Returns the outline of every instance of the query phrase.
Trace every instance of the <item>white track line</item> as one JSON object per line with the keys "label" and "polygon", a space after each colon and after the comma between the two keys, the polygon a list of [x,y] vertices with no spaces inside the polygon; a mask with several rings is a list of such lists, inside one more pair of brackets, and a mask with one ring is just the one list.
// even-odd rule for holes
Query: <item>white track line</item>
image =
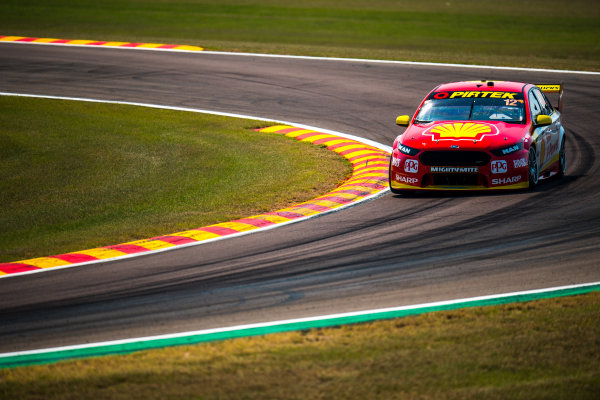
{"label": "white track line", "polygon": [[409,310],[426,309],[463,303],[478,303],[484,301],[512,297],[524,296],[582,288],[600,285],[600,282],[587,283],[524,291],[514,292],[435,302],[403,306],[334,314],[310,317],[241,325],[160,335],[90,343],[34,350],[0,353],[0,358],[49,353],[60,351],[79,350],[97,347],[121,345],[141,342],[174,339],[192,336],[198,336],[252,329],[281,326],[300,323],[306,323],[360,316],[381,314]]}
{"label": "white track line", "polygon": [[499,66],[468,64],[461,64],[426,62],[387,60],[352,58],[324,57],[269,54],[257,53],[206,51],[150,48],[132,47],[106,46],[96,46],[58,43],[43,43],[29,42],[7,41],[0,41],[0,43],[38,45],[75,47],[100,49],[102,48],[113,49],[168,52],[189,53],[200,55],[205,54],[234,56],[272,58],[310,60],[352,62],[407,65],[412,66],[427,66],[451,68],[488,69],[496,70],[519,71],[571,74],[594,75],[600,75],[600,72],[590,71],[566,70],[561,70],[537,68],[530,68]]}

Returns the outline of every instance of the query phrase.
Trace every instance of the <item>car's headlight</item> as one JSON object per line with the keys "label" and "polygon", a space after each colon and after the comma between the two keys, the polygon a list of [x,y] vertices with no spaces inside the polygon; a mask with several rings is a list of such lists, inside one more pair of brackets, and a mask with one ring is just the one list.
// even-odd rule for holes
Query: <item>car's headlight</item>
{"label": "car's headlight", "polygon": [[397,149],[402,153],[407,155],[412,156],[416,155],[419,151],[418,149],[415,149],[405,145],[398,143],[397,145]]}
{"label": "car's headlight", "polygon": [[511,154],[520,150],[522,150],[523,146],[523,145],[522,141],[511,146],[506,147],[499,149],[493,150],[491,151],[493,155],[500,156],[505,156]]}

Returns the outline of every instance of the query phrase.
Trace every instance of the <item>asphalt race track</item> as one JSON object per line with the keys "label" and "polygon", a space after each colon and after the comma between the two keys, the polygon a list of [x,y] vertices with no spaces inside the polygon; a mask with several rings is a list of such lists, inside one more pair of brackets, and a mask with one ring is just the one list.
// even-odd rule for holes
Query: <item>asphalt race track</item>
{"label": "asphalt race track", "polygon": [[0,279],[0,353],[320,315],[600,281],[600,136],[598,132],[600,103],[600,75],[324,60],[291,59],[204,53],[185,53],[13,44],[0,44],[0,91],[150,103],[215,110],[297,122],[365,137],[389,145],[401,130],[394,124],[397,114],[412,114],[422,97],[438,83],[456,80],[495,79],[549,83],[561,80],[565,82],[564,122],[567,128],[567,178],[543,183],[537,191],[500,194],[396,196],[389,194],[350,209],[260,233],[138,258]]}

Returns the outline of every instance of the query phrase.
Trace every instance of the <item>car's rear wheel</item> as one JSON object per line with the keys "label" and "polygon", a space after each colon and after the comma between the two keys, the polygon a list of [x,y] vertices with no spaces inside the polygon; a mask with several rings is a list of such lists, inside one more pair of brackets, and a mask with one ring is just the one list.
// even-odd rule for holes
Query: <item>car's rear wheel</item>
{"label": "car's rear wheel", "polygon": [[566,155],[565,142],[565,138],[563,137],[560,148],[559,153],[558,177],[560,178],[564,177],[564,176],[566,172]]}
{"label": "car's rear wheel", "polygon": [[539,179],[539,169],[537,161],[537,156],[535,147],[531,145],[529,152],[528,170],[529,188],[532,191],[538,183]]}

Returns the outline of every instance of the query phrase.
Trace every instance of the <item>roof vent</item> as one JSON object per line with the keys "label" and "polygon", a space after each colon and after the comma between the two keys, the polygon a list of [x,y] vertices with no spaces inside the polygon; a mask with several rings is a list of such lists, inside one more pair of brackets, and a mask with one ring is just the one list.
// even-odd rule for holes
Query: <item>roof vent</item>
{"label": "roof vent", "polygon": [[492,87],[494,86],[494,82],[492,81],[488,81],[487,84],[488,87]]}

